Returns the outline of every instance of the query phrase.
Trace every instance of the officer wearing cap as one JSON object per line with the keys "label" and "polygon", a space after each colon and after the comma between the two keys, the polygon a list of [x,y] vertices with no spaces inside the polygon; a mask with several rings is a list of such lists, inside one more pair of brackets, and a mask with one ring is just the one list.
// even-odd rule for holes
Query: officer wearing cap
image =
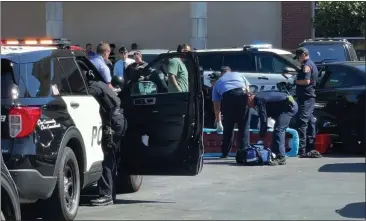
{"label": "officer wearing cap", "polygon": [[[239,149],[243,149],[249,146],[249,127],[248,116],[249,118],[246,93],[249,92],[249,83],[243,73],[233,72],[228,72],[221,76],[220,80],[217,80],[213,88],[212,95],[212,100],[214,104],[214,110],[218,131],[223,130],[222,155],[220,158],[227,158],[230,151],[235,123],[238,125],[238,137]],[[224,117],[224,124],[222,124],[221,114],[221,110]]]}
{"label": "officer wearing cap", "polygon": [[257,108],[260,120],[260,137],[263,138],[265,137],[267,130],[267,122],[268,116],[275,120],[274,130],[272,138],[272,150],[276,155],[276,159],[269,165],[285,165],[286,163],[285,139],[286,131],[288,127],[293,116],[295,116],[298,110],[298,106],[296,102],[293,97],[287,94],[282,92],[272,91],[266,92],[259,92],[255,94],[248,94],[248,106],[252,108]]}
{"label": "officer wearing cap", "polygon": [[296,95],[299,108],[298,114],[296,120],[300,143],[299,148],[299,157],[321,157],[320,153],[314,150],[314,144],[316,131],[315,130],[315,119],[313,115],[315,103],[315,92],[316,84],[318,76],[318,71],[317,67],[314,62],[310,59],[309,52],[305,47],[301,47],[296,50],[294,59],[298,59],[301,64],[301,70],[298,74],[297,77],[292,79],[294,84],[296,85]]}

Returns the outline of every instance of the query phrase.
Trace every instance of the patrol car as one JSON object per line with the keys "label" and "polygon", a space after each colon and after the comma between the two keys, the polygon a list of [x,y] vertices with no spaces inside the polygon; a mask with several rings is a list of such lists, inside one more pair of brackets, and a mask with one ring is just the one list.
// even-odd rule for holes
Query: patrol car
{"label": "patrol car", "polygon": [[[42,217],[52,219],[73,220],[77,213],[81,189],[94,183],[100,178],[102,171],[103,152],[101,148],[102,126],[98,103],[88,92],[85,78],[80,69],[81,65],[88,67],[98,80],[102,79],[83,51],[72,51],[65,40],[1,40],[1,88],[2,92],[1,105],[1,143],[4,160],[17,185],[22,203],[37,203],[42,212]],[[176,175],[195,176],[201,171],[203,163],[202,157],[203,147],[201,140],[203,120],[203,105],[198,63],[193,54],[179,54],[179,56],[193,63],[193,68],[189,69],[190,93],[173,93],[130,96],[124,101],[129,127],[120,150],[121,154],[117,187],[121,192],[134,192],[140,188],[142,179],[132,179],[138,175]],[[164,54],[156,58],[151,65],[178,55],[174,54]],[[149,145],[143,149],[139,147],[142,136],[149,137]],[[159,125],[160,130],[151,132],[151,125]]]}
{"label": "patrol car", "polygon": [[220,66],[229,66],[234,71],[246,73],[244,74],[252,87],[252,91],[275,90],[278,82],[286,81],[286,77],[282,74],[291,72],[296,73],[300,67],[299,63],[292,59],[294,56],[291,52],[279,49],[272,48],[272,45],[268,44],[254,44],[241,47],[241,48],[216,49],[200,50],[195,50],[199,59],[199,63],[204,72],[204,86],[211,86],[207,76],[214,71],[220,70]]}

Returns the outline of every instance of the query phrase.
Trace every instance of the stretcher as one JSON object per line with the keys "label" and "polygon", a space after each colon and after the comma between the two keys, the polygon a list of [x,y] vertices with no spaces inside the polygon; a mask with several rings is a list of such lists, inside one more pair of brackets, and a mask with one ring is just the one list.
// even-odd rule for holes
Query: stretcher
{"label": "stretcher", "polygon": [[[204,157],[219,157],[221,154],[221,144],[222,136],[223,132],[217,132],[216,129],[204,128],[203,131],[203,137],[205,152]],[[286,133],[286,145],[287,149],[286,156],[291,157],[296,157],[298,153],[299,147],[299,138],[298,134],[296,130],[291,128],[287,128]],[[250,144],[256,144],[259,140],[259,129],[250,129]],[[271,148],[272,137],[273,129],[268,129],[266,138],[263,141],[263,145],[266,147]],[[233,146],[228,156],[235,157],[237,147],[236,142],[236,133],[239,129],[234,129],[234,141]]]}

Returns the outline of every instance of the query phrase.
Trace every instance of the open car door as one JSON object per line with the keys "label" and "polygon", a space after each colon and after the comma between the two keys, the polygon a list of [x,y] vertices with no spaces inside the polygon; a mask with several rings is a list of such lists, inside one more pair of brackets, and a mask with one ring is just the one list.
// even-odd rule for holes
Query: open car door
{"label": "open car door", "polygon": [[[203,118],[203,96],[198,61],[193,53],[167,53],[159,56],[140,71],[135,71],[134,74],[148,76],[142,81],[130,81],[125,87],[121,100],[125,112],[125,116],[128,122],[128,127],[121,146],[121,168],[131,175],[196,175],[201,171],[203,162],[203,147],[202,140]],[[180,89],[179,92],[172,82],[172,77],[168,75],[174,75]]]}

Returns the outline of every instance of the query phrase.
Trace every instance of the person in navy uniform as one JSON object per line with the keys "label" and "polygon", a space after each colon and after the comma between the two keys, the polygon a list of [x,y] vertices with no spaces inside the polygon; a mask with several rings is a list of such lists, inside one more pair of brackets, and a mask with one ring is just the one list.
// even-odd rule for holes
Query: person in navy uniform
{"label": "person in navy uniform", "polygon": [[[212,91],[212,100],[214,104],[214,109],[216,121],[216,128],[219,132],[223,130],[222,155],[220,158],[227,158],[231,149],[232,144],[233,132],[235,124],[236,123],[238,127],[238,137],[239,149],[243,149],[249,146],[249,125],[248,116],[249,118],[246,92],[249,92],[249,83],[245,77],[244,74],[236,72],[228,72],[223,75],[215,84]],[[224,124],[222,124],[221,115],[221,110],[224,117]]]}
{"label": "person in navy uniform", "polygon": [[260,122],[260,138],[264,139],[268,128],[267,125],[268,116],[275,120],[273,135],[272,146],[272,150],[276,155],[276,159],[269,164],[272,165],[285,165],[286,163],[285,137],[287,129],[293,116],[295,116],[298,111],[298,107],[297,103],[292,96],[282,92],[272,91],[266,92],[259,92],[255,94],[248,94],[248,106],[252,108],[256,108],[259,116]]}
{"label": "person in navy uniform", "polygon": [[310,59],[309,52],[305,47],[301,47],[296,50],[294,59],[298,59],[301,64],[301,70],[298,74],[296,78],[297,79],[293,78],[293,82],[296,86],[296,95],[299,108],[298,114],[296,118],[297,129],[299,136],[299,157],[303,157],[318,158],[322,156],[318,151],[314,150],[314,145],[316,132],[315,123],[314,112],[315,100],[316,97],[315,92],[316,84],[318,76],[318,71],[317,67],[314,62]]}

